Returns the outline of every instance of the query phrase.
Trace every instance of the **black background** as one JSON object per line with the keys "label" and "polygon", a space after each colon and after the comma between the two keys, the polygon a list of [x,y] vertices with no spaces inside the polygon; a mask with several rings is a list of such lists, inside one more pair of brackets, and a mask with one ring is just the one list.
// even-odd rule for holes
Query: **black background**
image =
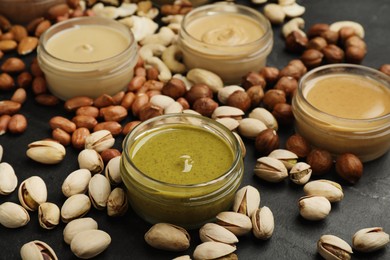
{"label": "black background", "polygon": [[[266,183],[256,178],[253,173],[253,168],[258,156],[254,151],[252,140],[246,140],[248,152],[245,161],[245,174],[242,186],[250,184],[259,189],[261,194],[261,206],[267,206],[273,211],[275,219],[275,232],[269,241],[256,240],[251,234],[240,238],[236,252],[240,259],[321,259],[316,250],[316,242],[323,233],[336,235],[350,243],[354,233],[361,228],[377,226],[383,227],[385,231],[390,232],[390,152],[380,158],[364,165],[364,175],[356,185],[351,186],[339,179],[333,171],[324,177],[342,183],[346,197],[339,203],[332,205],[332,211],[324,221],[312,222],[305,220],[299,216],[297,201],[303,194],[302,187],[287,181],[277,184]],[[45,180],[48,190],[48,201],[56,203],[60,207],[66,198],[61,191],[61,185],[67,175],[78,168],[77,159],[78,151],[67,146],[67,154],[64,161],[57,165],[44,165],[31,161],[25,154],[28,144],[34,141],[52,136],[48,122],[51,117],[60,115],[71,118],[73,114],[65,112],[61,103],[53,109],[37,105],[31,96],[23,106],[20,112],[26,116],[29,124],[26,132],[21,135],[12,135],[8,133],[0,137],[0,142],[4,149],[3,161],[9,163],[14,167],[20,183],[29,176],[38,175]],[[386,0],[369,1],[365,0],[309,0],[298,2],[307,8],[303,17],[306,22],[306,29],[316,23],[330,23],[342,20],[352,20],[362,24],[366,32],[365,40],[368,46],[368,53],[362,64],[376,68],[385,63],[390,63],[390,1]],[[190,250],[180,253],[165,252],[151,248],[142,238],[151,225],[143,221],[130,209],[124,217],[110,219],[104,211],[93,209],[87,214],[98,222],[100,229],[109,233],[112,239],[112,243],[105,252],[95,259],[170,259],[183,254],[191,255],[196,245],[200,243],[196,229],[190,232],[192,237]],[[0,226],[0,259],[20,259],[19,250],[24,243],[37,239],[47,242],[54,250],[60,259],[76,259],[63,239],[62,232],[65,225],[62,223],[53,230],[45,230],[40,227],[37,218],[37,212],[30,212],[31,219],[27,226],[16,229],[10,229]],[[283,40],[280,33],[281,26],[274,26],[274,48],[268,59],[268,65],[281,68],[297,55],[285,53]],[[390,246],[371,254],[354,253],[353,259],[390,259]],[[0,203],[7,201],[19,203],[16,191],[7,196],[0,196]],[[283,148],[285,139],[293,133],[293,129],[281,129],[279,133],[282,139],[281,148]],[[262,11],[263,5],[254,5],[247,1],[239,1]],[[0,93],[0,99],[8,99],[12,93]],[[122,138],[116,140],[115,147],[121,149]],[[31,54],[26,60],[31,60]]]}

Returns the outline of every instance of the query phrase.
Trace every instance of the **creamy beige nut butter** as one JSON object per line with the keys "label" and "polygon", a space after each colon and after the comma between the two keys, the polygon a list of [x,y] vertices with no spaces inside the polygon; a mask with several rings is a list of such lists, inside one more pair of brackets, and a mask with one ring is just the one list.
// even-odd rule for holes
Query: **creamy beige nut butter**
{"label": "creamy beige nut butter", "polygon": [[122,24],[116,21],[99,17],[83,17],[68,20],[57,24],[48,29],[41,37],[38,52],[38,61],[41,68],[45,75],[49,89],[53,94],[64,100],[77,96],[88,96],[95,98],[103,94],[113,95],[126,88],[133,76],[133,69],[136,63],[138,57],[137,48],[137,44],[129,28]]}
{"label": "creamy beige nut butter", "polygon": [[324,148],[335,155],[347,152],[355,153],[364,161],[369,161],[379,157],[389,150],[390,146],[390,78],[376,70],[363,66],[347,64],[338,64],[320,67],[307,73],[301,80],[298,91],[293,100],[293,110],[296,120],[296,130],[302,135],[314,146]]}
{"label": "creamy beige nut butter", "polygon": [[273,43],[272,32],[268,20],[255,10],[241,5],[219,4],[214,4],[196,8],[186,15],[183,19],[179,36],[179,44],[183,53],[183,59],[185,64],[189,69],[196,68],[201,68],[212,71],[220,76],[226,84],[231,84],[239,83],[242,77],[249,71],[258,71],[265,66],[266,59],[272,48]]}

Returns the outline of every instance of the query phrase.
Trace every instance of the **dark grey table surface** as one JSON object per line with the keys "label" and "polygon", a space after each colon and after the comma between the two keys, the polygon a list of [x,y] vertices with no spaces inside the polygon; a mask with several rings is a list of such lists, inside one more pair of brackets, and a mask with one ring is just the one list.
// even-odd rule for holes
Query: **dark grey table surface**
{"label": "dark grey table surface", "polygon": [[[277,184],[268,184],[256,178],[252,172],[257,156],[254,150],[253,141],[246,141],[248,153],[245,159],[245,175],[242,185],[252,185],[261,191],[261,206],[267,206],[273,211],[275,219],[275,232],[269,241],[260,241],[249,235],[240,238],[237,248],[237,253],[240,259],[321,259],[316,250],[316,242],[323,233],[336,235],[350,243],[354,233],[361,228],[377,226],[383,227],[385,231],[390,232],[390,152],[380,158],[364,165],[364,174],[360,181],[352,186],[341,181],[333,172],[324,177],[328,179],[338,181],[343,184],[345,198],[339,203],[333,204],[331,213],[325,220],[317,222],[306,221],[298,215],[297,199],[303,195],[302,187],[287,181]],[[48,190],[48,200],[61,206],[65,199],[61,192],[61,185],[67,175],[78,168],[77,159],[78,151],[68,146],[65,160],[59,164],[50,166],[38,164],[27,158],[25,154],[27,146],[30,142],[44,138],[50,137],[49,119],[55,115],[72,116],[64,111],[61,104],[54,108],[38,107],[30,97],[20,110],[27,118],[29,124],[26,132],[21,135],[7,134],[0,136],[0,143],[4,149],[3,161],[12,164],[20,182],[32,175],[38,175],[45,180]],[[361,23],[366,31],[365,40],[368,46],[368,53],[362,64],[375,68],[385,63],[390,63],[390,0],[367,1],[363,0],[301,0],[300,3],[307,8],[303,17],[306,22],[306,29],[316,23],[330,23],[342,20],[351,20]],[[130,209],[125,216],[118,218],[111,218],[104,212],[93,209],[87,214],[98,222],[99,228],[111,234],[112,242],[108,249],[95,259],[170,259],[183,254],[191,255],[196,245],[200,243],[196,229],[190,232],[192,239],[190,250],[180,253],[172,253],[153,249],[144,242],[143,237],[151,225],[142,220]],[[24,243],[33,240],[42,240],[51,245],[60,259],[76,259],[63,239],[62,232],[65,225],[62,223],[53,230],[46,231],[40,227],[37,218],[37,212],[32,212],[30,221],[27,226],[17,229],[7,229],[0,225],[0,259],[20,259],[19,250]],[[284,43],[280,34],[281,27],[274,26],[275,45],[268,61],[268,65],[282,68],[293,58],[298,56],[284,52]],[[390,259],[390,245],[386,248],[371,254],[354,253],[353,259]],[[9,196],[0,196],[0,203],[8,201],[19,203],[16,190]],[[284,147],[284,142],[294,129],[283,129],[279,132],[282,138],[281,147]],[[251,5],[249,1],[240,1],[261,10],[264,5]],[[0,100],[9,98],[10,93],[0,93]],[[115,147],[121,149],[122,138],[117,138]]]}

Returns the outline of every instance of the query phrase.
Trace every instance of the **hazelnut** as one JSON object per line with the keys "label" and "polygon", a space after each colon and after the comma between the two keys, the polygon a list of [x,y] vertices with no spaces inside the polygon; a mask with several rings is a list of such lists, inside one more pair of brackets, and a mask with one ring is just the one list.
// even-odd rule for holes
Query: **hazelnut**
{"label": "hazelnut", "polygon": [[151,67],[146,69],[146,78],[149,80],[158,80],[158,77],[159,73],[158,69],[154,67]]}
{"label": "hazelnut", "polygon": [[126,135],[139,124],[142,122],[138,120],[134,120],[136,121],[131,121],[126,124],[125,125],[122,130],[122,134],[125,135]]}
{"label": "hazelnut", "polygon": [[304,64],[302,62],[303,67],[301,66],[297,66],[297,64],[295,63],[290,63],[281,70],[279,76],[281,77],[285,76],[289,76],[294,78],[297,80],[298,80],[302,77],[305,72],[306,68]]}
{"label": "hazelnut", "polygon": [[251,107],[258,107],[261,102],[264,96],[264,91],[262,86],[257,85],[249,88],[246,92],[248,95],[251,101]]}
{"label": "hazelnut", "polygon": [[240,109],[245,112],[250,108],[251,104],[251,99],[247,92],[241,91],[238,90],[238,91],[233,92],[228,98],[226,102],[226,105],[239,108]]}
{"label": "hazelnut", "polygon": [[304,158],[310,153],[311,149],[310,145],[301,135],[297,134],[293,134],[287,139],[286,144],[286,149],[294,153],[299,157]]}
{"label": "hazelnut", "polygon": [[261,69],[259,73],[262,75],[265,80],[267,84],[273,84],[278,80],[279,76],[279,69],[275,67],[265,67]]}
{"label": "hazelnut", "polygon": [[305,51],[304,51],[301,57],[302,62],[309,68],[314,68],[320,66],[322,62],[324,55],[320,50],[314,49],[309,49]]}
{"label": "hazelnut", "polygon": [[384,64],[380,66],[379,71],[380,71],[390,76],[390,64]]}
{"label": "hazelnut", "polygon": [[324,38],[328,44],[337,44],[339,37],[339,36],[338,32],[330,30],[327,30],[323,32],[319,35]]}
{"label": "hazelnut", "polygon": [[300,71],[301,72],[301,76],[303,76],[307,71],[307,69],[303,62],[299,59],[295,59],[291,60],[288,64],[288,65],[292,65],[297,67]]}
{"label": "hazelnut", "polygon": [[270,153],[274,150],[279,148],[279,137],[275,130],[270,128],[265,130],[264,130],[258,134],[255,140],[255,150],[261,154],[266,155]]}
{"label": "hazelnut", "polygon": [[339,31],[339,38],[342,44],[344,44],[346,39],[347,39],[352,36],[356,35],[355,30],[354,28],[348,26],[346,27],[342,27]]}
{"label": "hazelnut", "polygon": [[254,72],[250,72],[243,76],[242,79],[242,87],[245,89],[249,89],[251,86],[258,85],[262,86],[263,88],[266,86],[266,82],[263,76],[258,73]]}
{"label": "hazelnut", "polygon": [[366,54],[366,49],[353,46],[349,46],[351,47],[346,48],[345,53],[345,58],[347,62],[356,64],[360,64],[364,58]]}
{"label": "hazelnut", "polygon": [[319,50],[321,50],[328,44],[326,40],[322,37],[315,37],[309,41],[307,45],[307,49],[313,49],[321,51]]}
{"label": "hazelnut", "polygon": [[163,113],[163,108],[153,105],[150,103],[147,104],[140,108],[139,115],[139,119],[142,121],[144,121],[151,118],[162,115]]}
{"label": "hazelnut", "polygon": [[163,95],[169,96],[176,100],[177,99],[180,97],[184,96],[185,92],[186,94],[186,89],[185,85],[183,81],[177,78],[171,78],[163,87],[161,91]]}
{"label": "hazelnut", "polygon": [[344,52],[341,48],[336,45],[332,44],[330,44],[328,45],[322,49],[322,52],[324,55],[325,60],[329,63],[339,63],[343,61],[344,59]]}
{"label": "hazelnut", "polygon": [[308,41],[307,37],[296,31],[293,31],[286,37],[285,42],[285,46],[287,50],[291,52],[298,53],[302,52],[306,48]]}
{"label": "hazelnut", "polygon": [[286,76],[284,76],[280,78],[274,87],[275,89],[279,89],[284,91],[285,92],[287,97],[292,97],[298,86],[298,82],[295,78]]}
{"label": "hazelnut", "polygon": [[292,111],[292,107],[290,104],[284,103],[279,103],[275,105],[272,111],[272,114],[280,125],[291,125],[294,121],[294,116]]}
{"label": "hazelnut", "polygon": [[333,165],[333,160],[331,155],[328,151],[320,149],[315,148],[307,155],[306,162],[310,165],[313,172],[313,174],[322,175],[330,171]]}
{"label": "hazelnut", "polygon": [[17,83],[19,87],[26,88],[31,85],[33,79],[31,73],[25,71],[21,73],[17,76]]}
{"label": "hazelnut", "polygon": [[213,100],[212,98],[208,97],[201,97],[203,98],[199,98],[194,102],[193,107],[194,110],[204,116],[209,117],[211,116],[214,111],[218,106],[218,103]]}
{"label": "hazelnut", "polygon": [[345,40],[345,48],[348,48],[352,46],[358,47],[362,49],[367,49],[367,46],[365,42],[360,37],[355,35],[350,37]]}
{"label": "hazelnut", "polygon": [[319,23],[312,25],[309,29],[307,34],[309,38],[313,38],[317,36],[320,36],[322,32],[329,30],[330,25],[323,23]]}
{"label": "hazelnut", "polygon": [[344,153],[346,154],[339,155],[336,159],[336,171],[339,176],[350,183],[354,184],[355,183],[360,179],[363,173],[363,165],[361,161],[356,155],[349,153]]}
{"label": "hazelnut", "polygon": [[105,165],[113,158],[121,155],[121,153],[118,149],[112,148],[108,148],[110,149],[103,150],[100,155],[101,155],[102,158]]}
{"label": "hazelnut", "polygon": [[192,104],[196,101],[195,100],[200,98],[207,97],[211,98],[213,97],[213,93],[212,91],[207,85],[203,84],[194,84],[190,89],[185,95],[186,100],[190,103],[188,104]]}
{"label": "hazelnut", "polygon": [[284,91],[277,89],[269,89],[265,94],[263,99],[263,103],[266,108],[270,110],[272,110],[276,104],[281,103],[286,103],[286,95]]}
{"label": "hazelnut", "polygon": [[190,107],[189,103],[188,102],[184,97],[181,97],[176,100],[176,101],[182,105],[183,109],[189,109]]}

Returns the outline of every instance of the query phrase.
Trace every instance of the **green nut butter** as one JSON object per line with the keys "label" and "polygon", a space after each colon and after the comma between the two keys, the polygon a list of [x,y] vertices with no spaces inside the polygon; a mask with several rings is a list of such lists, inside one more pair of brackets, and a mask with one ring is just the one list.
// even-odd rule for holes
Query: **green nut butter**
{"label": "green nut butter", "polygon": [[219,212],[230,209],[236,191],[241,183],[244,169],[243,161],[239,144],[234,135],[225,127],[213,120],[202,116],[181,114],[173,114],[150,119],[140,124],[127,135],[123,143],[123,151],[121,161],[121,175],[126,188],[130,204],[136,213],[150,223],[167,222],[189,228],[195,228],[213,219]]}

